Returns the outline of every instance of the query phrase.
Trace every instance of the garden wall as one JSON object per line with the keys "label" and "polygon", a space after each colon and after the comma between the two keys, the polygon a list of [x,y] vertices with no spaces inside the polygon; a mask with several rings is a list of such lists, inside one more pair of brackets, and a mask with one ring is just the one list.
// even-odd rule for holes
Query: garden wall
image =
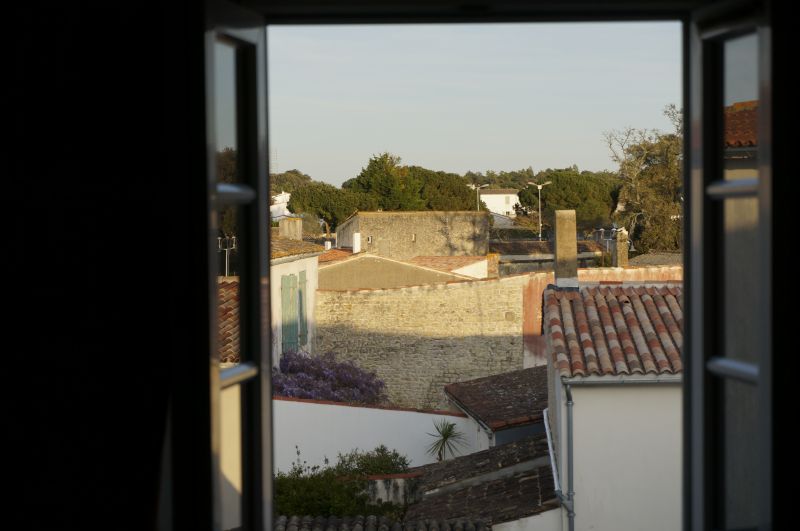
{"label": "garden wall", "polygon": [[333,465],[339,453],[346,453],[356,449],[369,451],[382,444],[407,456],[412,467],[434,462],[435,458],[426,453],[426,449],[434,440],[428,433],[435,433],[434,422],[446,420],[455,424],[458,430],[465,434],[465,444],[457,455],[466,455],[479,450],[479,436],[474,423],[464,415],[459,413],[436,411],[416,411],[411,409],[351,406],[334,402],[277,397],[273,398],[274,468],[285,473],[298,458],[295,446],[299,447],[301,460],[306,461],[309,466],[322,465],[326,456]]}

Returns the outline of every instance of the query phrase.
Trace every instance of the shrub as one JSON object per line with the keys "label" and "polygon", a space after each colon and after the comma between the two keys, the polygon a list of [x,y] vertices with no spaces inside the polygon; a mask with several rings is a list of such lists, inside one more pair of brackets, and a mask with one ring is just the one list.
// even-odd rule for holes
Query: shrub
{"label": "shrub", "polygon": [[390,451],[383,444],[370,452],[363,452],[356,450],[346,454],[339,454],[337,465],[329,466],[326,459],[324,466],[309,466],[300,459],[300,450],[297,451],[298,458],[288,473],[278,472],[275,477],[275,507],[277,514],[292,515],[348,516],[363,515],[386,515],[395,518],[401,517],[404,508],[388,503],[373,505],[368,503],[366,476],[371,474],[404,472],[408,467],[408,459],[394,450]]}
{"label": "shrub", "polygon": [[385,384],[372,372],[365,371],[349,361],[337,361],[334,352],[312,357],[305,352],[287,352],[280,358],[279,369],[273,368],[272,378],[274,395],[280,396],[365,404],[378,404],[386,401]]}

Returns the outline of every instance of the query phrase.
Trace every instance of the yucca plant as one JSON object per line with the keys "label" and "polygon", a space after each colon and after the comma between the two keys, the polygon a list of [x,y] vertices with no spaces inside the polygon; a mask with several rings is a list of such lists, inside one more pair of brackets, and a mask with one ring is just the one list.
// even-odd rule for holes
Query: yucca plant
{"label": "yucca plant", "polygon": [[456,447],[465,445],[465,437],[463,433],[457,430],[455,424],[444,419],[439,422],[434,421],[436,433],[429,433],[427,434],[435,438],[434,442],[427,448],[427,453],[436,457],[439,462],[446,459],[448,453],[453,457]]}

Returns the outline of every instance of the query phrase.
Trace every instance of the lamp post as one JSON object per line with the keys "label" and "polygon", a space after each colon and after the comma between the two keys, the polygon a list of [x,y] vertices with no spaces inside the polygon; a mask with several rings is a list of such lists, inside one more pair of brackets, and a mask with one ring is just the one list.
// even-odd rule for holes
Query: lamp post
{"label": "lamp post", "polygon": [[479,190],[488,186],[490,185],[488,184],[489,183],[478,186],[479,185],[469,185],[476,190],[476,211],[480,211]]}
{"label": "lamp post", "polygon": [[541,184],[530,182],[526,183],[529,185],[536,186],[538,190],[538,210],[539,232],[539,241],[543,240],[542,239],[542,226],[541,203],[541,191],[543,187],[552,183],[550,180],[546,182]]}

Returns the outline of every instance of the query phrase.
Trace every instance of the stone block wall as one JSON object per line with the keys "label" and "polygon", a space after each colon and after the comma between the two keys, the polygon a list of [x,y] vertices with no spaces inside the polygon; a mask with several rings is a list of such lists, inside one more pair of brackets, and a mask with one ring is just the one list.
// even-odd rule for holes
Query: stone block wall
{"label": "stone block wall", "polygon": [[446,384],[523,368],[523,322],[525,318],[523,304],[524,292],[531,279],[527,274],[513,277],[401,288],[348,291],[317,291],[317,352],[337,352],[341,359],[352,360],[363,368],[377,373],[386,383],[390,400],[397,405],[422,408],[450,408],[442,390]]}
{"label": "stone block wall", "polygon": [[455,212],[424,211],[420,212],[360,212],[342,224],[337,229],[337,245],[351,248],[353,235],[356,231],[361,234],[361,250],[397,260],[406,260],[419,256],[482,256],[488,253],[488,239],[489,217],[487,212]]}

